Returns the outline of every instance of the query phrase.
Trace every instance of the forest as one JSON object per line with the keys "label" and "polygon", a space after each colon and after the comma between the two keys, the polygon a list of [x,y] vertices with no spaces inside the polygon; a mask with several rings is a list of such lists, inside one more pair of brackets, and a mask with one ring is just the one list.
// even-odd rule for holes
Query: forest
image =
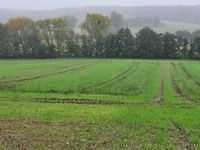
{"label": "forest", "polygon": [[200,58],[200,31],[198,30],[192,33],[185,31],[177,31],[176,34],[170,33],[157,33],[148,27],[145,27],[135,34],[132,33],[122,15],[114,12],[109,16],[105,16],[97,13],[88,13],[84,21],[78,24],[76,18],[70,16],[47,19],[35,20],[25,17],[17,17],[9,19],[6,23],[0,23],[0,58],[61,58],[65,57],[90,58],[161,58],[173,59],[177,58],[182,59],[196,59]]}

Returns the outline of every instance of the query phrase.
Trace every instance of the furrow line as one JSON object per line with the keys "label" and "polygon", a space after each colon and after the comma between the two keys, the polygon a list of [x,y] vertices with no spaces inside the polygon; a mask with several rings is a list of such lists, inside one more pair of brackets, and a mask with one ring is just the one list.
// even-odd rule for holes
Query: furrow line
{"label": "furrow line", "polygon": [[172,121],[171,122],[170,134],[172,139],[171,139],[172,141],[175,145],[177,150],[195,150],[195,147],[194,146],[190,141],[187,134],[186,130],[180,126],[176,122]]}
{"label": "furrow line", "polygon": [[[196,104],[196,101],[191,97],[185,94],[184,93],[178,85],[176,79],[175,80],[175,76],[172,72],[171,75],[171,76],[173,87],[177,95],[178,96],[179,96],[186,100],[190,102],[195,102]],[[173,63],[171,63],[171,64],[173,68],[174,73],[177,69],[175,64]]]}
{"label": "furrow line", "polygon": [[184,64],[179,64],[181,69],[182,69],[182,71],[186,74],[187,78],[193,81],[196,85],[200,86],[200,82],[194,79],[194,78],[189,72],[183,65]]}
{"label": "furrow line", "polygon": [[69,68],[62,70],[57,71],[46,74],[42,74],[30,77],[27,77],[19,79],[5,81],[1,81],[2,86],[4,84],[10,84],[8,83],[12,84],[10,83],[22,82],[26,81],[39,79],[43,78],[47,78],[47,77],[60,74],[65,73],[70,71],[74,71],[79,69],[83,69],[89,66],[91,64],[88,64],[84,65],[79,65],[75,67]]}
{"label": "furrow line", "polygon": [[[124,71],[118,74],[112,78],[108,80],[103,81],[99,83],[96,85],[95,86],[96,89],[100,89],[106,86],[111,83],[119,81],[125,80],[130,72],[135,71],[137,70],[138,66],[138,64],[135,65],[134,63],[132,64]],[[81,89],[81,91],[85,91],[89,90],[89,89],[94,87],[94,85],[91,85],[91,86]],[[133,71],[133,67],[135,66],[135,68]]]}

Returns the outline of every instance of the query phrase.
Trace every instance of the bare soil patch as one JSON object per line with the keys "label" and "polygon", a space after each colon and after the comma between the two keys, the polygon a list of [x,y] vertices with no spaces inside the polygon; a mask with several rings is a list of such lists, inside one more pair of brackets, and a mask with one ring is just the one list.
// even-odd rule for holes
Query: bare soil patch
{"label": "bare soil patch", "polygon": [[163,78],[160,82],[160,86],[159,87],[158,92],[154,99],[155,103],[160,104],[164,101],[164,82]]}
{"label": "bare soil patch", "polygon": [[193,144],[192,144],[188,138],[188,136],[184,128],[180,127],[176,122],[171,121],[171,126],[170,130],[172,141],[176,146],[177,150],[195,150],[195,148]]}
{"label": "bare soil patch", "polygon": [[89,105],[87,104],[96,105],[106,105],[121,104],[126,104],[125,102],[119,101],[104,100],[88,99],[55,99],[51,98],[53,99],[48,98],[50,99],[40,98],[36,98],[32,100],[33,102],[48,103],[56,103],[71,104],[85,104]]}
{"label": "bare soil patch", "polygon": [[[0,120],[0,149],[13,150],[32,150],[36,149],[53,150],[61,150],[65,149],[74,150],[94,150],[114,149],[118,148],[123,149],[139,149],[141,147],[143,138],[142,135],[135,134],[134,130],[135,131],[139,130],[143,130],[142,126],[130,124],[109,124],[82,122],[73,121],[63,122],[42,122],[30,120]],[[123,141],[126,139],[126,142]],[[134,141],[134,143],[130,142]]]}

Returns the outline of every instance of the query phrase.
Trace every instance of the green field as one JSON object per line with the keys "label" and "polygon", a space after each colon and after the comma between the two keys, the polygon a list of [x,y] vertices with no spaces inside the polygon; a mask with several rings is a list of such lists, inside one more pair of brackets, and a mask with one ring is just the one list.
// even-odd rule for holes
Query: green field
{"label": "green field", "polygon": [[187,150],[200,149],[200,61],[168,60],[133,60],[129,59],[125,60],[115,59],[46,59],[44,60],[0,60],[0,149],[12,150],[15,149],[47,149],[98,150],[105,150],[109,149],[118,150],[128,149],[133,150],[137,149],[158,150]]}

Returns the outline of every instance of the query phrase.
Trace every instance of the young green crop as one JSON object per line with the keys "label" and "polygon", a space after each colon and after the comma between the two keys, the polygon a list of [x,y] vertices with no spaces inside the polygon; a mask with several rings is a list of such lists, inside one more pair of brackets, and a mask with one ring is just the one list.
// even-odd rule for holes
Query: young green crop
{"label": "young green crop", "polygon": [[153,60],[143,60],[97,59],[48,59],[46,60],[0,60],[0,149],[81,149],[85,150],[90,149],[145,149],[149,150],[154,149],[158,150],[169,149],[200,149],[200,132],[199,128],[200,122],[200,109],[199,105],[200,97],[200,65],[198,61]]}

